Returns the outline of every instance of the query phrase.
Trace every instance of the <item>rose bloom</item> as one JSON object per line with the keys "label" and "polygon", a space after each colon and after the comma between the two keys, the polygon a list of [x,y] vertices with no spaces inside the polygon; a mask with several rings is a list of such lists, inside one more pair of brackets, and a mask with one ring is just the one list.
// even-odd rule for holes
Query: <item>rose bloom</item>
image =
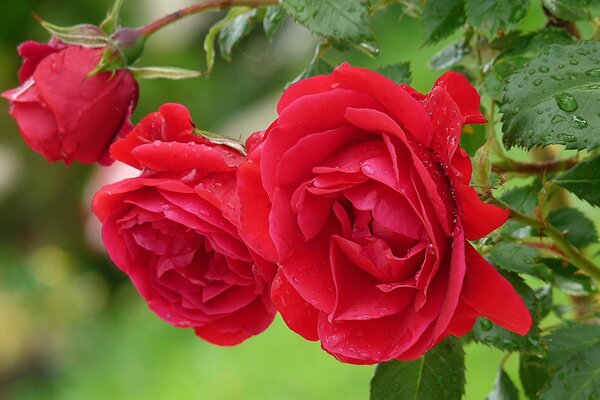
{"label": "rose bloom", "polygon": [[178,327],[193,328],[199,337],[219,345],[233,345],[261,332],[272,322],[275,311],[269,296],[269,284],[275,273],[275,267],[248,249],[239,236],[237,227],[239,203],[235,190],[237,166],[245,159],[238,151],[222,145],[215,145],[196,135],[187,108],[176,104],[167,104],[145,118],[124,138],[116,142],[111,149],[111,157],[142,170],[141,176],[105,186],[94,197],[92,208],[102,223],[102,238],[112,261],[127,274],[153,311],[166,321]]}
{"label": "rose bloom", "polygon": [[10,113],[16,120],[23,138],[32,149],[41,154],[49,161],[63,160],[67,164],[77,161],[84,163],[93,163],[99,161],[103,164],[111,163],[108,157],[108,147],[119,134],[127,133],[130,128],[129,118],[138,100],[138,86],[132,75],[126,70],[115,71],[114,75],[110,72],[87,76],[97,65],[104,49],[75,46],[69,46],[54,40],[47,44],[28,41],[19,46],[18,50],[23,59],[23,64],[19,72],[20,87],[2,93],[2,96],[10,101]]}
{"label": "rose bloom", "polygon": [[238,170],[238,189],[241,201],[242,236],[253,249],[280,265],[272,287],[272,301],[290,328],[308,340],[320,340],[323,348],[341,361],[360,364],[376,363],[393,359],[408,360],[418,358],[448,335],[462,336],[472,328],[477,317],[483,316],[514,332],[525,334],[532,324],[529,312],[510,284],[470,245],[507,221],[508,211],[482,202],[470,185],[471,161],[459,144],[463,124],[486,122],[479,110],[480,97],[464,76],[453,72],[445,73],[426,96],[405,85],[398,85],[377,73],[344,64],[329,75],[310,78],[294,84],[283,94],[278,105],[279,118],[265,131],[254,135],[248,140],[249,158]]}

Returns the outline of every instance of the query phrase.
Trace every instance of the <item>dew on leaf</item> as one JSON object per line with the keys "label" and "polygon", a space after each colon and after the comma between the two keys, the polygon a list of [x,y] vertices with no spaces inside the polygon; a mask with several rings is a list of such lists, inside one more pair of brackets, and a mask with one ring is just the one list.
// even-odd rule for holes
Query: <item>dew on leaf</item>
{"label": "dew on leaf", "polygon": [[592,77],[600,77],[600,68],[596,68],[586,71],[586,74]]}
{"label": "dew on leaf", "polygon": [[571,143],[577,141],[577,137],[573,135],[564,133],[559,133],[558,135],[557,133],[557,138],[567,143]]}
{"label": "dew on leaf", "polygon": [[577,109],[578,105],[576,100],[573,96],[568,93],[559,93],[555,98],[556,101],[558,106],[563,110],[569,112],[575,111]]}
{"label": "dew on leaf", "polygon": [[557,124],[566,120],[566,117],[562,115],[558,114],[557,114],[552,117],[551,122],[553,124]]}
{"label": "dew on leaf", "polygon": [[583,118],[579,116],[575,115],[573,115],[571,119],[571,126],[578,129],[583,129],[587,127],[588,125],[588,121]]}
{"label": "dew on leaf", "polygon": [[535,79],[537,80],[533,81],[533,85],[535,86],[539,86],[542,82],[542,80],[540,79]]}
{"label": "dew on leaf", "polygon": [[545,73],[549,71],[549,67],[545,66],[541,66],[538,68],[539,72]]}
{"label": "dew on leaf", "polygon": [[572,59],[568,62],[572,65],[578,65],[579,63],[577,60],[573,59]]}

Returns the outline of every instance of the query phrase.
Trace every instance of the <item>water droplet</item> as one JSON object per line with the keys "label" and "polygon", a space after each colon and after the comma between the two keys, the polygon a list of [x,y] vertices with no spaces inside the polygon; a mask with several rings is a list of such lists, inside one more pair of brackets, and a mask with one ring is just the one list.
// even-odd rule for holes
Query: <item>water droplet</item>
{"label": "water droplet", "polygon": [[514,108],[513,111],[515,114],[520,112],[521,108],[518,106]]}
{"label": "water droplet", "polygon": [[581,55],[589,55],[590,53],[591,52],[587,49],[583,48],[579,48],[576,52]]}
{"label": "water droplet", "polygon": [[554,80],[558,81],[562,81],[563,79],[563,77],[558,75],[551,75],[551,78]]}
{"label": "water droplet", "polygon": [[526,131],[526,137],[528,138],[532,138],[534,134],[534,131],[531,129],[530,129]]}
{"label": "water droplet", "polygon": [[529,75],[531,75],[535,74],[535,69],[531,69],[528,71]]}
{"label": "water droplet", "polygon": [[579,63],[577,60],[573,59],[572,59],[568,62],[572,65],[578,65]]}
{"label": "water droplet", "polygon": [[153,143],[153,146],[156,147],[160,147],[163,143],[163,142],[159,140],[155,140]]}
{"label": "water droplet", "polygon": [[563,69],[565,67],[564,64],[559,64],[558,67],[559,69]]}
{"label": "water droplet", "polygon": [[558,106],[563,110],[569,112],[575,111],[576,110],[578,106],[577,102],[573,96],[568,93],[561,93],[555,97]]}
{"label": "water droplet", "polygon": [[583,129],[587,127],[588,125],[588,121],[583,118],[579,116],[575,115],[573,115],[571,119],[571,126],[577,129]]}
{"label": "water droplet", "polygon": [[545,66],[540,66],[538,69],[539,72],[545,73],[549,71],[549,67]]}
{"label": "water droplet", "polygon": [[551,121],[552,124],[557,124],[566,120],[566,117],[562,115],[558,114],[556,115],[554,115]]}
{"label": "water droplet", "polygon": [[533,85],[535,86],[539,86],[542,82],[542,80],[540,79],[535,79],[537,80],[533,81]]}
{"label": "water droplet", "polygon": [[557,138],[567,143],[571,143],[577,141],[577,137],[573,135],[564,133],[559,133],[558,135],[557,133]]}
{"label": "water droplet", "polygon": [[361,168],[364,173],[368,175],[371,175],[375,173],[374,168],[368,165],[363,165]]}
{"label": "water droplet", "polygon": [[596,68],[594,69],[593,69],[586,71],[586,74],[593,77],[600,77],[600,68]]}

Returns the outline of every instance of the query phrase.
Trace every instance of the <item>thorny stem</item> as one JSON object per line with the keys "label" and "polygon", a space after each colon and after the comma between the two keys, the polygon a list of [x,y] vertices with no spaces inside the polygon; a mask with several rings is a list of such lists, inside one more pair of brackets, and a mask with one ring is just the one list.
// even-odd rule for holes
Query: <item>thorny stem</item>
{"label": "thorny stem", "polygon": [[278,0],[206,0],[194,4],[161,18],[142,27],[138,28],[138,32],[144,36],[147,37],[159,30],[185,17],[209,10],[218,10],[228,8],[235,6],[244,6],[255,7],[273,5],[278,5]]}
{"label": "thorny stem", "polygon": [[540,221],[536,219],[511,208],[508,204],[492,196],[489,201],[510,211],[510,216],[517,221],[523,224],[531,227],[551,238],[569,262],[592,277],[595,281],[600,282],[600,268],[592,261],[588,258],[579,250],[568,242],[563,234],[556,228],[544,220]]}

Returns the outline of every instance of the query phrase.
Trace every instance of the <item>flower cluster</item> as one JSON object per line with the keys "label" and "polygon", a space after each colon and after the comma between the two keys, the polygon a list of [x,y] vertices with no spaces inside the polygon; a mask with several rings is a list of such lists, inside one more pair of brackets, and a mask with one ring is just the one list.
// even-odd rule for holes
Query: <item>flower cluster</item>
{"label": "flower cluster", "polygon": [[129,71],[85,77],[99,60],[99,50],[55,43],[48,45],[27,43],[19,49],[25,60],[21,73],[21,86],[2,95],[11,101],[11,111],[29,145],[51,160],[91,162],[107,160],[106,151],[111,142],[110,157],[140,169],[140,176],[105,186],[94,197],[93,210],[103,224],[102,236],[111,260],[128,276],[155,314],[177,327],[192,328],[199,337],[218,345],[234,345],[267,329],[277,311],[292,330],[308,340],[320,341],[323,349],[345,363],[370,364],[394,359],[407,360],[418,358],[448,335],[463,336],[481,315],[518,334],[526,334],[532,324],[529,312],[510,284],[469,244],[501,226],[508,218],[506,210],[481,202],[471,185],[471,161],[459,144],[463,125],[486,122],[479,110],[480,97],[463,75],[451,72],[441,76],[427,95],[393,82],[378,73],[344,64],[331,73],[303,80],[287,88],[277,107],[279,117],[266,129],[248,137],[246,152],[205,136],[195,128],[185,107],[167,103],[132,129],[127,123],[137,100],[137,86]]}

